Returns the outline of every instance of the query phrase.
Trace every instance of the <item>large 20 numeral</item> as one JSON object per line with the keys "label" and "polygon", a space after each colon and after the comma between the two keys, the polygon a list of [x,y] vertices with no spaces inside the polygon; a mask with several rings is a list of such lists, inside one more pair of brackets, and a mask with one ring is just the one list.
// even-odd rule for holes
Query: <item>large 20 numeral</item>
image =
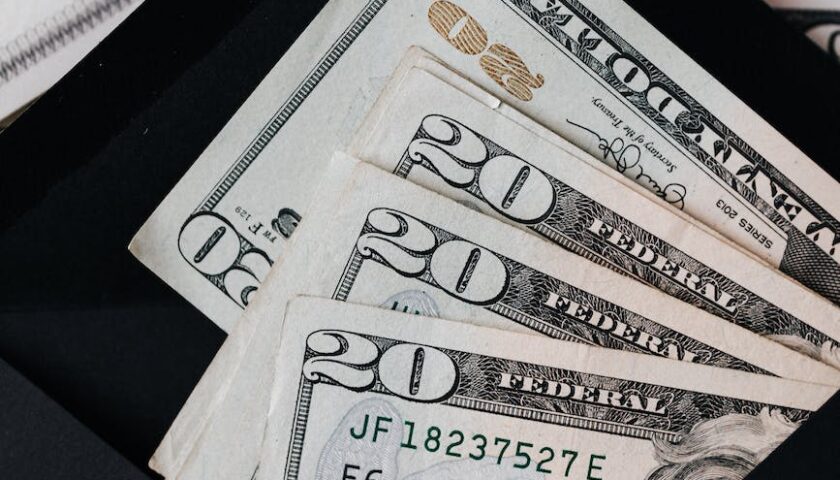
{"label": "large 20 numeral", "polygon": [[258,288],[271,266],[271,262],[262,250],[251,248],[243,251],[241,238],[234,228],[226,219],[212,212],[204,212],[193,216],[186,222],[179,233],[178,242],[179,251],[184,259],[197,270],[206,276],[219,278],[227,295],[243,308],[247,306],[250,298]]}
{"label": "large 20 numeral", "polygon": [[462,124],[452,119],[439,115],[429,115],[422,121],[422,131],[429,136],[414,139],[408,147],[408,155],[411,160],[432,170],[449,184],[459,188],[471,187],[478,176],[477,184],[482,199],[500,214],[519,223],[532,224],[541,222],[551,214],[556,204],[556,194],[553,186],[547,175],[540,170],[514,155],[501,154],[490,157],[487,147],[478,135]]}
{"label": "large 20 numeral", "polygon": [[459,372],[453,360],[443,352],[432,347],[413,344],[396,344],[381,352],[374,342],[358,334],[339,331],[320,331],[310,334],[306,346],[317,354],[304,363],[303,376],[312,382],[320,382],[326,378],[352,390],[363,391],[371,389],[376,383],[376,370],[380,384],[393,394],[404,399],[421,402],[437,402],[446,399],[454,392],[459,380]]}
{"label": "large 20 numeral", "polygon": [[[376,253],[384,263],[404,276],[417,277],[427,272],[439,287],[456,298],[477,305],[485,305],[493,303],[501,297],[507,288],[509,272],[500,258],[489,250],[464,240],[454,239],[439,243],[431,229],[417,219],[392,209],[383,208],[370,211],[367,224],[376,231],[364,234],[357,240],[357,249],[363,257],[370,258]],[[427,256],[431,257],[427,265]]]}
{"label": "large 20 numeral", "polygon": [[486,31],[475,18],[458,5],[446,0],[440,0],[433,3],[428,10],[428,19],[431,25],[445,40],[462,53],[473,56],[484,53],[479,60],[479,64],[486,74],[508,92],[523,101],[530,101],[533,97],[532,89],[540,88],[544,83],[544,78],[541,74],[533,75],[520,56],[510,48],[502,44],[494,43],[488,47],[488,36]]}

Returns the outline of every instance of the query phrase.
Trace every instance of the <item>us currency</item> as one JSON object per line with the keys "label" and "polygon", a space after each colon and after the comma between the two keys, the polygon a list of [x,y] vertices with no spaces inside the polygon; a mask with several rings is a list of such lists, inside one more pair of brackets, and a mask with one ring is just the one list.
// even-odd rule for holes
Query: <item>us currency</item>
{"label": "us currency", "polygon": [[836,60],[840,60],[840,1],[836,0],[764,0],[789,22],[806,35]]}
{"label": "us currency", "polygon": [[836,303],[840,276],[838,241],[840,194],[837,183],[787,140],[625,4],[615,0],[369,0],[337,0],[329,3],[139,231],[129,248],[146,265],[224,329],[229,330],[284,249],[332,152],[343,148],[410,45],[421,46],[470,79],[643,186],[675,208],[681,209]]}
{"label": "us currency", "polygon": [[255,468],[268,414],[273,368],[271,360],[278,347],[285,307],[289,299],[302,294],[444,318],[676,360],[837,385],[838,371],[610,270],[372,166],[353,163],[340,155],[317,190],[319,199],[293,239],[293,246],[272,273],[201,381],[197,393],[192,396],[157,452],[153,464],[169,477],[182,479],[249,478]]}
{"label": "us currency", "polygon": [[10,123],[19,112],[61,78],[142,3],[141,0],[8,0],[0,3],[0,128]]}
{"label": "us currency", "polygon": [[742,479],[833,394],[831,388],[571,344],[564,344],[496,330],[319,299],[301,297],[292,301],[287,309],[281,345],[275,354],[277,367],[267,434],[255,480],[370,478],[380,480],[471,479],[685,479],[689,478]]}
{"label": "us currency", "polygon": [[840,313],[836,306],[714,235],[680,217],[673,211],[627,188],[583,152],[576,152],[577,158],[559,146],[569,147],[566,143],[423,53],[415,50],[407,55],[350,146],[350,154],[423,186],[527,230],[598,263],[630,275],[673,296],[756,333],[764,335],[840,369]]}

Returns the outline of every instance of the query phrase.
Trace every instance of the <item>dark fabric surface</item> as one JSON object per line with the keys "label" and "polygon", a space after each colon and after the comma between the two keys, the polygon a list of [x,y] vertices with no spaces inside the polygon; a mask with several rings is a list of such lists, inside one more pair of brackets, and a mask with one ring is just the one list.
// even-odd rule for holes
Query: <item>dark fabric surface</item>
{"label": "dark fabric surface", "polygon": [[[5,362],[0,359],[0,383],[2,390],[0,397],[0,443],[3,448],[0,454],[0,478],[21,480],[38,479],[135,480],[149,480],[148,476],[104,442]],[[22,432],[34,432],[29,435]]]}
{"label": "dark fabric surface", "polygon": [[[132,17],[0,137],[0,250],[4,273],[0,289],[0,356],[129,460],[148,473],[146,461],[222,341],[222,332],[138,263],[125,248],[134,233],[325,2],[258,0],[212,3],[189,0],[148,0]],[[803,37],[788,27],[758,0],[691,2],[632,0],[628,2],[832,174],[840,177],[836,154],[840,149],[837,120],[840,107],[840,68]],[[840,445],[835,436],[840,427],[840,399],[834,400],[765,463],[751,478],[840,478]],[[8,415],[0,417],[1,442],[32,442],[50,435],[49,427],[30,427]],[[32,455],[3,459],[2,465],[26,471]],[[0,391],[0,403],[14,397],[11,388]],[[70,474],[51,478],[91,478]]]}

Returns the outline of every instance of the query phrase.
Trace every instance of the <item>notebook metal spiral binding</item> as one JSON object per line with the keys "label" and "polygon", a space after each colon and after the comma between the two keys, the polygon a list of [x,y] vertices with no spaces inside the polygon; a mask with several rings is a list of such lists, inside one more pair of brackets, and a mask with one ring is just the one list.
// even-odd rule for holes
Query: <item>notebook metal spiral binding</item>
{"label": "notebook metal spiral binding", "polygon": [[11,80],[96,27],[139,0],[76,0],[70,5],[46,20],[35,26],[6,45],[0,48],[0,87]]}

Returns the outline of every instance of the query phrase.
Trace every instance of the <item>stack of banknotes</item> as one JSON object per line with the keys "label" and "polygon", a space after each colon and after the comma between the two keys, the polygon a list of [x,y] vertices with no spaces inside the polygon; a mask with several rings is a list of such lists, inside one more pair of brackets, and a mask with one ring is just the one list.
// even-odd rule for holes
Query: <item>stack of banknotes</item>
{"label": "stack of banknotes", "polygon": [[334,0],[328,4],[139,231],[129,250],[230,335],[151,459],[151,466],[169,479],[742,479],[813,414],[840,387],[840,189],[837,182],[625,4],[617,0]]}

